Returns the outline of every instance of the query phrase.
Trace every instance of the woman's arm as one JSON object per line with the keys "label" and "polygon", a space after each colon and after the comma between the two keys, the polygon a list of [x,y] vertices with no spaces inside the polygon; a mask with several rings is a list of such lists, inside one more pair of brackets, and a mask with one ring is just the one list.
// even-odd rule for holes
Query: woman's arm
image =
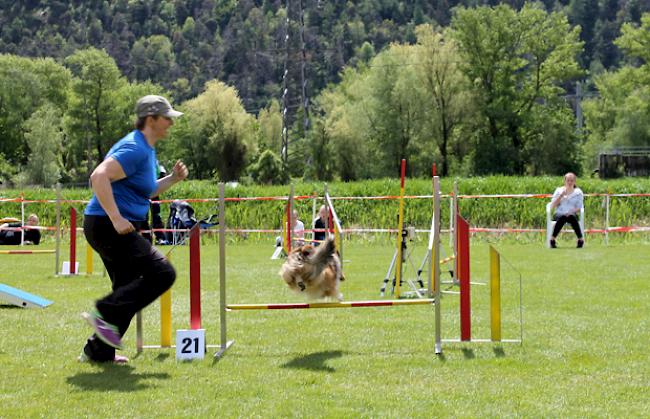
{"label": "woman's arm", "polygon": [[575,197],[574,214],[579,214],[584,205],[584,195],[582,191],[578,189],[578,192]]}
{"label": "woman's arm", "polygon": [[556,189],[552,198],[551,204],[551,208],[553,209],[557,207],[560,203],[565,194],[565,188],[564,187]]}
{"label": "woman's arm", "polygon": [[183,180],[187,177],[189,173],[187,168],[182,161],[178,160],[174,166],[171,174],[162,178],[157,181],[157,188],[150,197],[155,197],[167,191],[170,187],[179,182]]}
{"label": "woman's arm", "polygon": [[120,234],[126,234],[135,230],[134,226],[120,214],[119,210],[115,201],[111,184],[113,182],[127,177],[122,167],[118,161],[111,157],[109,157],[102,162],[93,172],[90,177],[91,186],[100,204],[109,217],[116,231]]}

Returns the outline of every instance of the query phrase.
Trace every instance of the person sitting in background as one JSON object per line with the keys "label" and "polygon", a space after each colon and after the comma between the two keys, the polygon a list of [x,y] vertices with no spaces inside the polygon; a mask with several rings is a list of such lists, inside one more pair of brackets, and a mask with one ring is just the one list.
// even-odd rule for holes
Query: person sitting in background
{"label": "person sitting in background", "polygon": [[579,214],[583,206],[583,192],[576,185],[576,174],[569,172],[564,177],[564,186],[556,189],[553,195],[551,203],[551,208],[555,208],[555,214],[553,218],[556,222],[550,242],[551,248],[556,248],[556,238],[565,224],[569,223],[572,227],[577,237],[577,248],[582,248],[584,244],[583,235],[580,227],[579,218]]}
{"label": "person sitting in background", "polygon": [[[161,208],[160,203],[152,201],[157,201],[160,199],[159,195],[151,198],[150,210],[151,220],[151,229],[164,229],[165,227],[161,217]],[[166,238],[166,233],[161,231],[155,231],[153,237],[155,237],[155,244],[160,245],[165,245],[169,244]],[[158,171],[157,179],[161,179],[167,176],[166,170],[162,164],[158,164]],[[152,235],[148,233],[143,233],[143,236],[152,242]],[[145,227],[148,231],[149,226]]]}
{"label": "person sitting in background", "polygon": [[321,242],[325,241],[327,235],[328,221],[328,211],[326,206],[322,205],[319,210],[317,218],[313,222],[313,229],[318,231],[314,231],[313,240],[314,238],[314,245],[317,246]]}
{"label": "person sitting in background", "polygon": [[292,234],[293,247],[299,247],[304,245],[304,224],[298,217],[298,212],[295,210],[293,210],[292,214],[293,236]]}
{"label": "person sitting in background", "polygon": [[[38,226],[39,220],[37,214],[30,214],[24,227],[20,222],[4,223],[0,225],[0,245],[21,245],[21,238],[23,244],[30,244],[39,245],[41,236],[39,229],[35,228],[30,228]],[[24,232],[19,231],[22,226]]]}

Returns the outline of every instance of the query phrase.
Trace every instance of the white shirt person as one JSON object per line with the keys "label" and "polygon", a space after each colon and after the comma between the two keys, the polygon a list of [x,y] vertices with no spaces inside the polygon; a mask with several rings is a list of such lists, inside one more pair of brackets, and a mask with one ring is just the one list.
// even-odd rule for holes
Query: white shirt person
{"label": "white shirt person", "polygon": [[555,239],[565,224],[569,223],[575,231],[577,238],[577,247],[582,248],[584,244],[583,235],[579,222],[579,213],[583,206],[584,195],[581,189],[576,186],[576,174],[569,172],[564,177],[564,186],[557,188],[552,196],[551,207],[555,209],[554,219],[556,222],[550,242],[552,249],[557,247]]}

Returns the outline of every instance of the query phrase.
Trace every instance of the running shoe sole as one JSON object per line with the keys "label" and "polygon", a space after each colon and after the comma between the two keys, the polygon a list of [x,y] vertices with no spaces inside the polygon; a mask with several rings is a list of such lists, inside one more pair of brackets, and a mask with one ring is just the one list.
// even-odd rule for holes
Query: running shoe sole
{"label": "running shoe sole", "polygon": [[103,320],[96,314],[85,312],[80,315],[86,320],[86,321],[95,331],[96,336],[102,341],[108,345],[117,349],[122,349],[122,343],[120,338],[115,331],[113,326]]}

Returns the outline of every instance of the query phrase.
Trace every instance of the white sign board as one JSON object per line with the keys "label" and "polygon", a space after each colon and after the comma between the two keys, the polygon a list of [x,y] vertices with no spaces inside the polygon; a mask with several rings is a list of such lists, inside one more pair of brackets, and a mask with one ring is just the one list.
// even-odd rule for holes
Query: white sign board
{"label": "white sign board", "polygon": [[[71,275],[70,268],[70,261],[64,261],[62,264],[62,269],[60,274],[63,275]],[[74,271],[77,275],[79,272],[79,262],[75,262],[75,271]]]}
{"label": "white sign board", "polygon": [[177,330],[176,337],[176,360],[184,360],[203,359],[205,355],[205,329],[197,329],[195,330]]}

